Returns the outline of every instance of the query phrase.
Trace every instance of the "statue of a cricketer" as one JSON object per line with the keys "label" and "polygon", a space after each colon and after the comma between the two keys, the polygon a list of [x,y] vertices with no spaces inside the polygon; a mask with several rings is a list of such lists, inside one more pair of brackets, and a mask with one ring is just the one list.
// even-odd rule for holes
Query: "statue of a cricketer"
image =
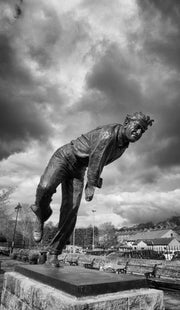
{"label": "statue of a cricketer", "polygon": [[101,188],[102,184],[102,180],[100,177],[104,167],[120,157],[128,147],[130,142],[134,143],[141,138],[142,134],[148,129],[148,125],[152,125],[153,120],[149,117],[140,112],[137,112],[132,115],[127,115],[123,125],[119,124],[113,124],[101,126],[85,134],[56,150],[49,162],[41,178],[37,188],[35,205],[30,206],[37,217],[33,234],[35,242],[40,242],[42,238],[44,222],[48,220],[52,213],[50,203],[57,187],[62,183],[62,202],[61,204],[58,231],[50,244],[51,251],[57,254],[61,253],[63,248],[67,244],[76,224],[78,210],[80,205],[84,184],[84,176],[87,168],[87,182],[85,188],[85,197],[86,201],[92,201],[96,187]]}

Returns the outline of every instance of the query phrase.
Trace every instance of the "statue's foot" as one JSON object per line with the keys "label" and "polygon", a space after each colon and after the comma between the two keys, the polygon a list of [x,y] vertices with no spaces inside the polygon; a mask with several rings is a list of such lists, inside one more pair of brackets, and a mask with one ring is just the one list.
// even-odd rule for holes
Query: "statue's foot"
{"label": "statue's foot", "polygon": [[34,225],[33,238],[34,238],[35,242],[39,243],[42,239],[43,235],[43,231],[44,223],[41,219],[37,217],[37,218]]}
{"label": "statue's foot", "polygon": [[35,242],[39,243],[42,239],[43,235],[43,231],[44,223],[51,215],[52,214],[52,210],[49,205],[45,210],[41,210],[39,207],[34,204],[34,205],[31,206],[32,211],[36,214],[37,218],[36,219],[33,233],[33,237],[35,241]]}

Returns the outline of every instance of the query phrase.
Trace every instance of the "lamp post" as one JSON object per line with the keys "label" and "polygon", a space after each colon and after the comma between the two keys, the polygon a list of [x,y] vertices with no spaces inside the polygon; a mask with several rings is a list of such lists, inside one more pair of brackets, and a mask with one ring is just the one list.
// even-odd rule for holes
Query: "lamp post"
{"label": "lamp post", "polygon": [[75,253],[75,228],[74,226],[73,235],[73,253]]}
{"label": "lamp post", "polygon": [[95,214],[96,210],[94,209],[92,209],[93,217],[93,235],[92,246],[92,250],[94,250],[95,244]]}
{"label": "lamp post", "polygon": [[152,240],[152,250],[154,250],[154,242]]}
{"label": "lamp post", "polygon": [[19,202],[18,204],[15,208],[16,214],[16,218],[15,223],[13,236],[11,248],[11,254],[12,252],[14,247],[15,239],[16,230],[17,224],[18,215],[19,211],[22,207]]}

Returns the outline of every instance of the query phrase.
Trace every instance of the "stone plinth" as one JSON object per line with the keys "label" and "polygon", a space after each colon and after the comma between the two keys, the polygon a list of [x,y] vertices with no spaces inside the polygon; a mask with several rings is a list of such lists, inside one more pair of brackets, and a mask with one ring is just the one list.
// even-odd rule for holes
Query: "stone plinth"
{"label": "stone plinth", "polygon": [[164,310],[163,301],[163,292],[161,291],[147,288],[143,288],[127,290],[111,293],[102,294],[85,296],[78,297],[38,281],[17,272],[7,272],[4,276],[4,280],[1,304],[1,310],[88,310],[129,310]]}
{"label": "stone plinth", "polygon": [[143,276],[139,276],[129,275],[123,274],[119,275],[112,273],[101,272],[98,270],[88,269],[77,266],[66,266],[59,268],[55,268],[50,266],[44,265],[22,265],[20,266],[16,266],[15,270],[21,274],[30,278],[41,282],[63,291],[74,296],[79,297],[109,293],[112,293],[126,290],[143,288],[148,287],[147,279]]}

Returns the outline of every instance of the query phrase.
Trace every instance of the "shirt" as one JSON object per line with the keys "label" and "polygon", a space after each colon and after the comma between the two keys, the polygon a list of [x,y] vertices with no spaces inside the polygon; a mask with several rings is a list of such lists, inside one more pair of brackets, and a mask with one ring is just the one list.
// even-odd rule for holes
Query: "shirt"
{"label": "shirt", "polygon": [[72,140],[71,143],[72,148],[75,155],[78,159],[79,163],[88,167],[87,175],[88,185],[98,187],[100,176],[102,172],[104,166],[109,164],[121,156],[129,145],[129,142],[123,137],[122,130],[122,124],[111,124],[109,125],[105,125],[97,128],[87,133],[82,135],[78,138],[76,140]]}

